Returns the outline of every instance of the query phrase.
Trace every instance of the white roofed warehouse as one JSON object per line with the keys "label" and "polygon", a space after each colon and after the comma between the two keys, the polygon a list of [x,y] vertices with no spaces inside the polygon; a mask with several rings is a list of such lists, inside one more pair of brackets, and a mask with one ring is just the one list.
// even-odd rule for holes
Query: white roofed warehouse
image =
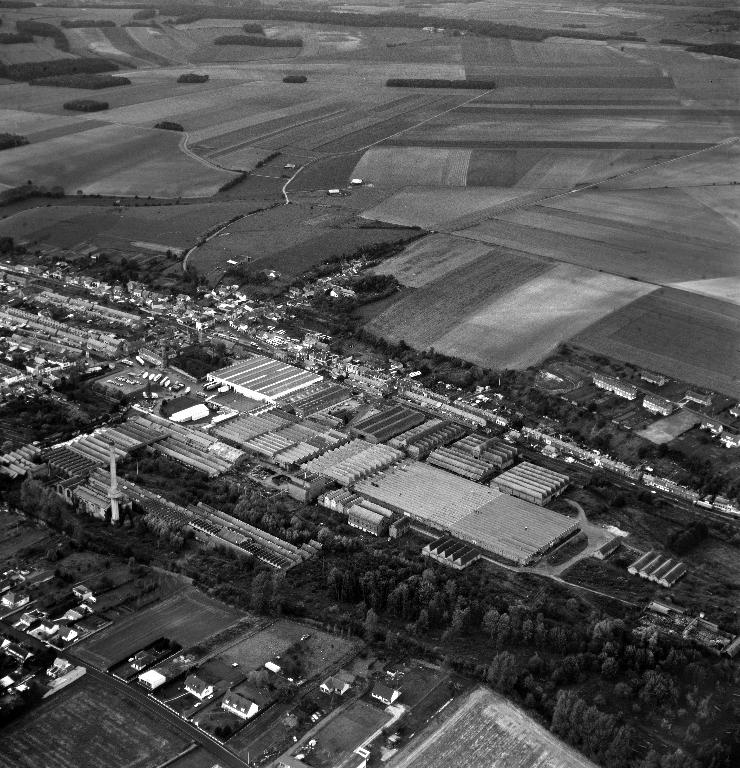
{"label": "white roofed warehouse", "polygon": [[208,379],[244,396],[258,400],[275,403],[282,398],[313,385],[323,380],[321,376],[291,365],[263,356],[255,355],[245,360],[241,360],[227,367],[208,374]]}

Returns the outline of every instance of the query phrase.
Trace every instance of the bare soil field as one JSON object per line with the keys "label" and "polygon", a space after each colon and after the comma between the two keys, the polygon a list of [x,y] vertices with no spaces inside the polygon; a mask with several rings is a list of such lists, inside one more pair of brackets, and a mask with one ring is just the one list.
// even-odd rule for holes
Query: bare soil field
{"label": "bare soil field", "polygon": [[364,154],[352,172],[353,176],[380,187],[431,186],[465,186],[468,173],[471,151],[463,149],[438,150],[421,147],[408,147],[398,148],[381,146],[373,148]]}
{"label": "bare soil field", "polygon": [[553,351],[559,343],[571,337],[614,309],[625,305],[653,290],[651,286],[570,265],[558,265],[545,273],[480,306],[460,320],[450,331],[436,339],[433,345],[438,351],[496,369],[521,369],[534,365]]}
{"label": "bare soil field", "polygon": [[186,589],[157,605],[139,612],[118,622],[74,648],[77,656],[99,668],[105,669],[160,637],[166,637],[177,641],[184,647],[194,645],[229,626],[242,618],[242,614],[217,601],[211,599],[194,589]]}
{"label": "bare soil field", "polygon": [[152,719],[151,715],[145,714],[127,697],[83,678],[45,702],[21,719],[4,728],[0,764],[4,768],[153,768],[182,751],[187,745],[186,740],[163,723]]}
{"label": "bare soil field", "polygon": [[737,352],[737,340],[740,336],[740,307],[734,304],[673,289],[660,289],[612,313],[574,337],[573,342],[582,347],[703,387],[715,390],[740,399],[740,358]]}
{"label": "bare soil field", "polygon": [[518,708],[490,690],[479,688],[472,692],[457,710],[440,726],[435,722],[411,742],[409,746],[387,764],[392,768],[462,768],[466,766],[495,765],[499,768],[594,768],[594,764],[560,741]]}
{"label": "bare soil field", "polygon": [[[526,196],[528,191],[509,188],[494,188],[475,187],[462,189],[440,188],[403,190],[391,196],[379,204],[363,211],[362,217],[371,220],[377,220],[404,226],[419,226],[423,228],[436,229],[441,228],[461,217],[488,210],[497,205],[502,205]],[[474,232],[472,239],[485,240]]]}
{"label": "bare soil field", "polygon": [[493,300],[495,296],[505,296],[511,291],[549,270],[548,264],[526,258],[505,249],[495,248],[473,262],[459,267],[434,281],[408,293],[368,324],[368,329],[377,334],[397,341],[402,339],[413,346],[423,349],[433,346],[437,348],[437,341],[451,331],[476,309]]}
{"label": "bare soil field", "polygon": [[385,261],[373,270],[376,274],[392,274],[404,286],[417,288],[431,283],[460,268],[476,261],[490,250],[487,245],[444,234],[436,234],[418,240],[406,247],[402,253]]}
{"label": "bare soil field", "polygon": [[181,137],[174,132],[141,129],[116,125],[109,125],[50,140],[42,143],[15,148],[4,152],[0,169],[0,182],[11,185],[23,184],[28,178],[38,184],[50,186],[60,185],[72,195],[78,190],[91,194],[167,197],[208,197],[235,174],[200,163],[180,150]]}
{"label": "bare soil field", "polygon": [[[479,240],[503,245],[542,257],[576,264],[658,284],[667,284],[720,277],[732,277],[738,274],[737,247],[737,229],[724,217],[680,190],[642,190],[611,192],[594,189],[575,194],[563,195],[536,206],[505,212],[478,226],[465,231],[465,235]],[[696,259],[697,252],[705,255],[701,260]]]}
{"label": "bare soil field", "polygon": [[689,411],[681,409],[668,416],[660,419],[650,424],[647,428],[635,433],[655,444],[659,445],[669,443],[685,432],[697,425],[700,421],[699,417]]}

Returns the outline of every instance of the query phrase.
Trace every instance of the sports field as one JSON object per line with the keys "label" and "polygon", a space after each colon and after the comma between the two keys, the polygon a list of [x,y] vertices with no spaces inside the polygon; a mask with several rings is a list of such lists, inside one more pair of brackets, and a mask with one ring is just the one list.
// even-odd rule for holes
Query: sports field
{"label": "sports field", "polygon": [[655,444],[659,445],[668,443],[695,426],[701,422],[700,417],[689,411],[681,409],[668,416],[657,420],[641,431],[637,432],[637,434]]}
{"label": "sports field", "polygon": [[149,713],[145,713],[127,696],[85,677],[43,703],[27,715],[4,728],[0,750],[0,767],[5,768],[154,768],[183,750],[188,741]]}
{"label": "sports field", "polygon": [[239,620],[242,614],[192,588],[188,588],[160,603],[123,619],[75,647],[75,654],[85,661],[100,669],[106,669],[162,636],[177,641],[185,648],[196,644]]}
{"label": "sports field", "polygon": [[440,725],[435,721],[387,764],[391,768],[466,768],[474,766],[495,766],[499,768],[596,768],[593,763],[559,740],[519,709],[490,690],[479,688],[472,692],[450,717]]}

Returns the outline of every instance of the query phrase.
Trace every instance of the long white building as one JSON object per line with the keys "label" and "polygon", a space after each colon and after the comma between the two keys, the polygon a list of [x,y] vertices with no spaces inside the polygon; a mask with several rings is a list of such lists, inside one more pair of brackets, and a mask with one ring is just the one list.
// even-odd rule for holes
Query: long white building
{"label": "long white building", "polygon": [[244,396],[257,400],[275,403],[286,396],[322,381],[322,376],[305,370],[264,356],[255,355],[245,360],[241,360],[227,367],[208,374],[208,379]]}

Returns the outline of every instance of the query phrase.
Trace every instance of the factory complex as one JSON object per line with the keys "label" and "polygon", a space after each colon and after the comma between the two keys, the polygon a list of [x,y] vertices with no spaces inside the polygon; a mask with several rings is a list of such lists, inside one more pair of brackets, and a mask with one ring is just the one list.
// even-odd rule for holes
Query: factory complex
{"label": "factory complex", "polygon": [[209,381],[234,391],[243,396],[266,402],[277,403],[280,399],[323,381],[323,376],[264,356],[255,355],[245,360],[241,360],[225,368],[209,373],[207,377]]}

